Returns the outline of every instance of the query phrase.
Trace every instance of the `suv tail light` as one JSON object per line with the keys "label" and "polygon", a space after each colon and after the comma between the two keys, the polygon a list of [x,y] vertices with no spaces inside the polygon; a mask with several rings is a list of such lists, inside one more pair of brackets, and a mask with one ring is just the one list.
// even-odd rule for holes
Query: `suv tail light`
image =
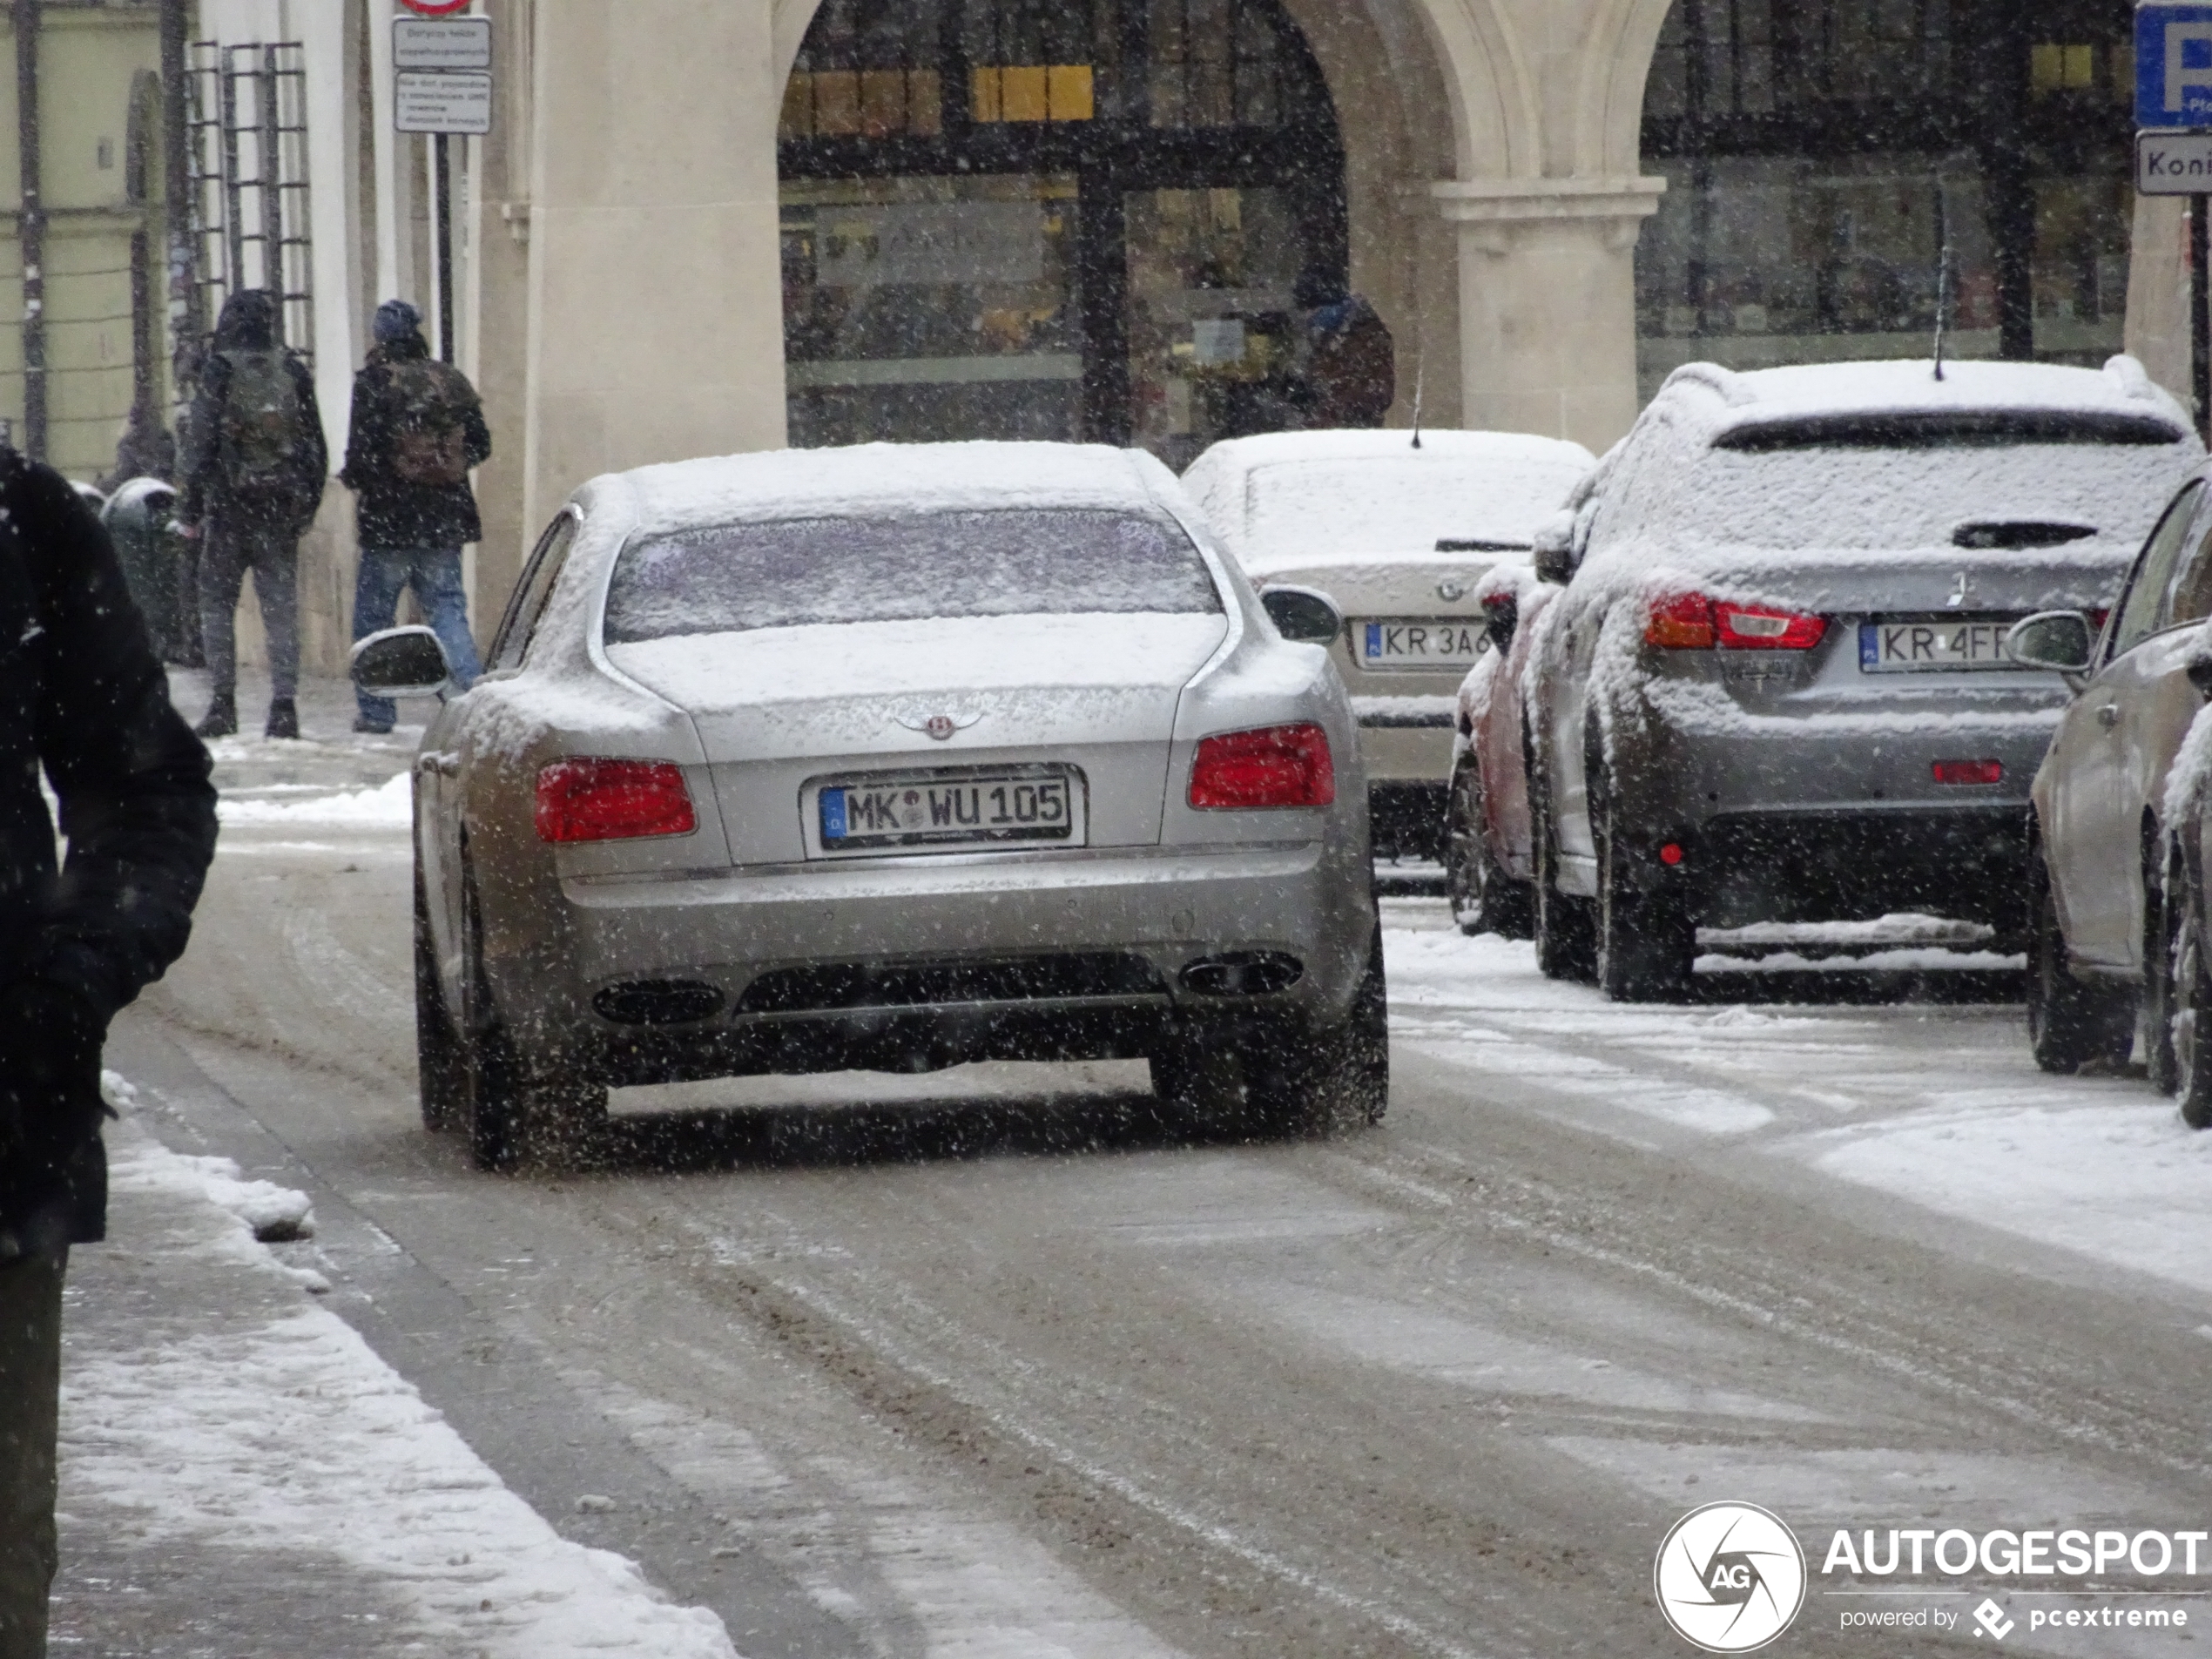
{"label": "suv tail light", "polygon": [[697,827],[696,815],[681,767],[666,762],[609,759],[572,759],[543,767],[536,784],[536,828],[541,840],[564,843],[691,834]]}
{"label": "suv tail light", "polygon": [[1189,805],[1197,809],[1238,809],[1327,806],[1335,800],[1333,763],[1326,733],[1318,725],[1305,723],[1208,737],[1199,741],[1188,788]]}
{"label": "suv tail light", "polygon": [[1932,778],[1936,785],[1960,786],[1996,785],[2004,781],[2004,768],[2000,760],[1994,759],[1940,759],[1932,763]]}
{"label": "suv tail light", "polygon": [[1652,606],[1644,637],[1646,644],[1661,649],[1726,650],[1807,650],[1821,643],[1828,626],[1825,618],[1763,606],[1743,604],[1692,593],[1676,596]]}

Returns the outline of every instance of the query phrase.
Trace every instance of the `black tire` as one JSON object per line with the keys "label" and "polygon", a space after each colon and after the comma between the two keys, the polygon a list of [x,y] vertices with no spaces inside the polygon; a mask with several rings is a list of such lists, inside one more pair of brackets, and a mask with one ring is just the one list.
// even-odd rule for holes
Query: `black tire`
{"label": "black tire", "polygon": [[1696,950],[1695,920],[1689,907],[1678,894],[1636,888],[1629,872],[1628,851],[1618,833],[1611,789],[1600,798],[1593,791],[1592,823],[1599,864],[1599,891],[1595,944],[1595,970],[1599,988],[1611,1001],[1628,1002],[1684,1001],[1691,995]]}
{"label": "black tire", "polygon": [[461,1121],[466,1108],[467,1088],[462,1045],[438,981],[423,876],[419,859],[414,871],[414,964],[419,1093],[421,1118],[426,1130],[433,1133],[444,1132]]}
{"label": "black tire", "polygon": [[2174,1064],[2174,1089],[2182,1122],[2196,1130],[2212,1128],[2212,961],[2208,961],[2204,945],[2204,896],[2195,883],[2184,880],[2175,908],[2181,913],[2181,924],[2173,930],[2175,948],[2170,974],[2176,988],[2175,1013],[2170,1037]]}
{"label": "black tire", "polygon": [[1201,1139],[1240,1141],[1332,1136],[1379,1123],[1388,1110],[1389,1077],[1386,979],[1379,925],[1351,1011],[1342,1024],[1326,1029],[1238,1035],[1201,1032],[1184,1035],[1153,1054],[1151,1064],[1155,1089]]}
{"label": "black tire", "polygon": [[1532,843],[1535,863],[1534,929],[1539,968],[1546,976],[1557,980],[1586,983],[1594,981],[1595,971],[1595,909],[1589,900],[1561,893],[1556,885],[1556,852],[1548,807],[1534,788],[1535,775],[1532,769]]}
{"label": "black tire", "polygon": [[608,1089],[557,1065],[534,1063],[499,1013],[482,965],[482,910],[472,875],[464,879],[466,1015],[460,1043],[464,1084],[462,1116],[473,1163],[482,1170],[509,1170],[524,1163],[570,1168],[592,1162],[600,1144],[608,1108]]}
{"label": "black tire", "polygon": [[1506,939],[1527,940],[1534,934],[1534,894],[1532,884],[1509,877],[1491,854],[1484,828],[1483,792],[1480,767],[1471,756],[1463,757],[1453,777],[1444,837],[1447,888],[1455,922],[1462,933],[1471,936],[1490,932]]}
{"label": "black tire", "polygon": [[2141,1030],[2149,1081],[2164,1093],[2176,1093],[2178,1089],[2178,1065],[2175,1047],[2175,1022],[2179,1010],[2175,964],[2182,931],[2182,876],[2177,869],[2170,869],[2161,877],[2147,856],[2144,873],[2143,991]]}
{"label": "black tire", "polygon": [[2040,840],[2032,840],[2028,869],[2030,899],[2027,1005],[2031,1048],[2038,1067],[2049,1073],[2070,1074],[2095,1061],[2116,1067],[2125,1064],[2133,1048],[2136,1013],[2134,998],[2081,982],[2072,974]]}

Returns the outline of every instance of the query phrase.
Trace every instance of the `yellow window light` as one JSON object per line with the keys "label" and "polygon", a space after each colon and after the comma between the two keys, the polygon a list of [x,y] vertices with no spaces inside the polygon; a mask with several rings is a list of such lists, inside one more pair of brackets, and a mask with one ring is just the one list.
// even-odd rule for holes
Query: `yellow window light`
{"label": "yellow window light", "polygon": [[970,119],[976,123],[1028,123],[1088,121],[1096,118],[1095,73],[1091,65],[1001,65],[975,67],[972,76]]}
{"label": "yellow window light", "polygon": [[1048,69],[1048,105],[1050,120],[1065,122],[1089,121],[1095,117],[1095,90],[1093,68],[1089,65],[1055,65]]}

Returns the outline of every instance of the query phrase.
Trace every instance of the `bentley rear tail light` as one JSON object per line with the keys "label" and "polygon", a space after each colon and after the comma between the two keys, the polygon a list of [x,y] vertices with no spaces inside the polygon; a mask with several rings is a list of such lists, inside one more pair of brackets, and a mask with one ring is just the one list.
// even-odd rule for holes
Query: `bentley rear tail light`
{"label": "bentley rear tail light", "polygon": [[540,839],[556,844],[689,834],[695,831],[698,821],[681,767],[669,763],[630,759],[581,758],[556,762],[541,770],[536,783],[536,827]]}
{"label": "bentley rear tail light", "polygon": [[1318,725],[1305,723],[1211,736],[1200,740],[1193,763],[1187,794],[1192,808],[1215,810],[1327,806],[1336,799],[1332,759],[1326,732]]}
{"label": "bentley rear tail light", "polygon": [[1645,631],[1645,644],[1662,649],[1807,650],[1821,643],[1828,626],[1825,618],[1770,607],[1717,600],[1694,593],[1676,596],[1653,605]]}

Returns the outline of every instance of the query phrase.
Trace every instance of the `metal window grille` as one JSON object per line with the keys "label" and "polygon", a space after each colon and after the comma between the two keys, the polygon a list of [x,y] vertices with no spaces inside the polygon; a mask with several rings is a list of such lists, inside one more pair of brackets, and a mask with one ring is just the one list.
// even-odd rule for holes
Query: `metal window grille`
{"label": "metal window grille", "polygon": [[300,43],[233,44],[201,41],[192,45],[187,78],[190,103],[188,145],[192,221],[199,253],[199,287],[211,323],[233,293],[263,287],[279,295],[279,331],[282,341],[311,359],[314,333],[305,55]]}

